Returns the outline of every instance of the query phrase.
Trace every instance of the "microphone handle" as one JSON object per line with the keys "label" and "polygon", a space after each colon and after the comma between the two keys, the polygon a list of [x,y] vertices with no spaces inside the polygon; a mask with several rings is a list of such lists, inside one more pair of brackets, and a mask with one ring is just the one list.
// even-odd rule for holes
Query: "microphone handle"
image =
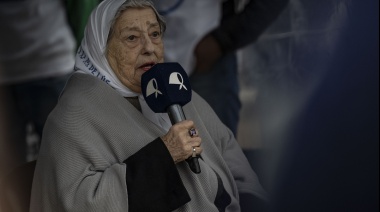
{"label": "microphone handle", "polygon": [[[183,112],[182,107],[178,104],[173,104],[168,107],[167,111],[172,124],[173,124],[186,120],[186,118]],[[199,174],[201,171],[198,159],[198,157],[189,157],[186,161],[188,164],[190,168],[195,174]]]}
{"label": "microphone handle", "polygon": [[176,123],[180,122],[184,120],[186,120],[186,118],[183,111],[181,106],[178,104],[173,104],[168,107],[167,111],[172,124],[174,125]]}

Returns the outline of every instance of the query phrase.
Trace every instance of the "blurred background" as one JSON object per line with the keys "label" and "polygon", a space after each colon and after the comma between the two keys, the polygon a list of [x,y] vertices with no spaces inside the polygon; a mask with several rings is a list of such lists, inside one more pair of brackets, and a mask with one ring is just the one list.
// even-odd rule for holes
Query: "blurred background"
{"label": "blurred background", "polygon": [[[329,74],[327,69],[334,59],[339,41],[344,36],[344,29],[350,24],[349,19],[353,18],[351,13],[352,7],[352,1],[343,0],[327,1],[316,1],[290,0],[287,6],[276,20],[259,38],[256,42],[238,51],[239,61],[239,77],[241,88],[240,95],[242,103],[238,136],[238,142],[254,160],[261,160],[264,151],[276,149],[280,149],[286,138],[281,138],[292,124],[292,120],[299,113],[325,76]],[[256,166],[261,163],[252,163]],[[262,167],[255,167],[261,170]]]}
{"label": "blurred background", "polygon": [[[378,49],[379,9],[377,0],[290,0],[288,5],[278,18],[259,38],[256,42],[238,51],[240,91],[242,105],[237,139],[265,188],[271,193],[274,204],[273,211],[378,211],[379,180],[379,154],[378,150],[379,134],[379,61]],[[2,104],[8,100],[7,92],[0,88],[0,179],[13,168],[8,161],[12,160],[12,153],[7,134],[11,130],[7,124],[10,119],[8,105]],[[32,124],[28,124],[25,129],[27,133],[28,152],[27,161],[35,160],[37,156],[39,139]],[[3,69],[0,63],[0,77]]]}
{"label": "blurred background", "polygon": [[[239,56],[239,60],[241,93],[241,98],[243,102],[243,108],[241,112],[241,121],[239,129],[239,142],[245,149],[258,148],[262,147],[262,141],[260,138],[260,127],[258,122],[259,118],[257,112],[259,103],[279,98],[283,98],[280,100],[293,102],[305,98],[310,94],[309,90],[317,84],[326,73],[326,69],[330,64],[336,49],[338,42],[342,35],[344,27],[348,24],[349,13],[351,2],[346,0],[324,1],[312,1],[290,0],[289,4],[277,19],[260,37],[255,43],[248,46],[238,52]],[[268,117],[273,114],[262,114]]]}
{"label": "blurred background", "polygon": [[349,1],[345,0],[325,1],[313,1],[291,0],[280,16],[260,37],[257,42],[239,51],[240,65],[241,98],[243,103],[239,128],[238,141],[244,149],[250,161],[266,189],[273,195],[274,211],[378,211],[379,186],[378,182],[379,154],[378,150],[379,136],[379,82],[378,1]]}

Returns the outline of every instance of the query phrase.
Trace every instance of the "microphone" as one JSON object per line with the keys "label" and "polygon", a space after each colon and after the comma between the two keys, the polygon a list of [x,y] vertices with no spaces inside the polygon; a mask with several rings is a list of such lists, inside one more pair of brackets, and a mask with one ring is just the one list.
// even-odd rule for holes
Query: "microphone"
{"label": "microphone", "polygon": [[[192,94],[189,80],[187,74],[179,63],[159,63],[155,65],[148,71],[143,74],[141,80],[141,87],[144,98],[150,108],[156,113],[162,113],[167,112],[172,124],[180,122],[187,119],[186,118],[181,106],[183,106],[190,102]],[[192,171],[197,174],[201,172],[198,160],[198,157],[191,157],[185,160],[189,165]]]}

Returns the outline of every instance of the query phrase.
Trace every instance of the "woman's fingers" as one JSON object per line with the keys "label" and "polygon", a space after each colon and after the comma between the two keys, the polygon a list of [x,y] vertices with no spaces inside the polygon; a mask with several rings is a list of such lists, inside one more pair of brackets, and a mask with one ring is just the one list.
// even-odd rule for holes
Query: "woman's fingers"
{"label": "woman's fingers", "polygon": [[161,137],[168,149],[173,159],[176,163],[180,162],[194,155],[200,155],[203,150],[201,146],[202,141],[195,126],[193,121],[189,120],[186,120],[181,122],[177,123],[170,128],[168,133]]}
{"label": "woman's fingers", "polygon": [[192,146],[190,156],[189,154],[188,158],[191,157],[196,157],[201,154],[203,150],[202,147],[198,146]]}

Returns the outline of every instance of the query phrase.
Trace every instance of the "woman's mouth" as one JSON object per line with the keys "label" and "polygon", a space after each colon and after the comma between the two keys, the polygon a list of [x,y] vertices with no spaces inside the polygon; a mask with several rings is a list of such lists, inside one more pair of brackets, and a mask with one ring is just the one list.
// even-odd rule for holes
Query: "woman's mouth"
{"label": "woman's mouth", "polygon": [[147,71],[155,65],[157,63],[151,62],[153,63],[146,63],[139,67],[141,69],[144,71]]}

